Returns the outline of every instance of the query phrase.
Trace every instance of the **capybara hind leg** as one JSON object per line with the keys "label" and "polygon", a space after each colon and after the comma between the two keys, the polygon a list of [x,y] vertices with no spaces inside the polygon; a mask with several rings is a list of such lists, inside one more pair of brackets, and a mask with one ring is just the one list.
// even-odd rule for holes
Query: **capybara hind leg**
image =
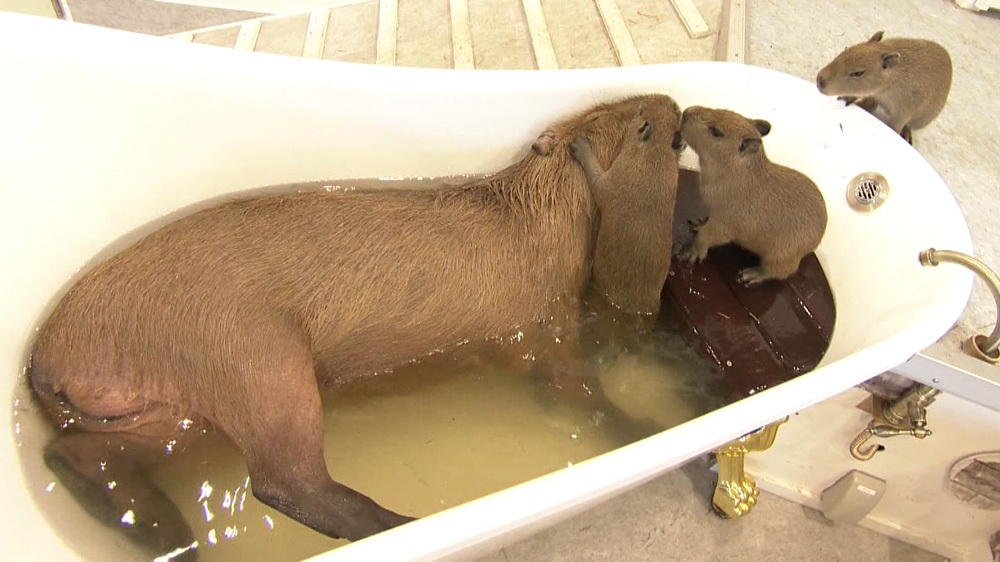
{"label": "capybara hind leg", "polygon": [[143,472],[143,464],[151,458],[164,456],[159,440],[142,438],[125,434],[77,432],[58,435],[44,450],[44,462],[56,475],[59,481],[90,514],[107,525],[120,528],[129,539],[152,550],[157,556],[180,549],[189,549],[171,560],[194,560],[194,539],[191,529],[174,502],[148,480]]}
{"label": "capybara hind leg", "polygon": [[770,279],[784,279],[796,272],[798,268],[800,260],[795,258],[788,259],[788,258],[778,260],[763,258],[760,266],[742,269],[738,274],[737,280],[741,283],[751,286],[755,285]]}
{"label": "capybara hind leg", "polygon": [[405,523],[413,519],[387,510],[362,494],[332,480],[327,469],[323,453],[322,405],[311,364],[280,375],[255,378],[255,386],[243,395],[240,406],[247,418],[244,423],[230,424],[223,428],[243,451],[248,465],[252,491],[257,499],[290,517],[328,536],[357,540]]}

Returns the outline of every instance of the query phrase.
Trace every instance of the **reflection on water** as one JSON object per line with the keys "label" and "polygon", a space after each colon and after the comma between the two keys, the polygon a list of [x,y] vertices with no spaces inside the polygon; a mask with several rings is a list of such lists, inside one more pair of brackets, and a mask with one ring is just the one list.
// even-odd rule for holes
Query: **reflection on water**
{"label": "reflection on water", "polygon": [[[325,393],[325,454],[330,472],[340,482],[369,495],[388,508],[407,515],[424,516],[587,459],[685,421],[721,405],[724,390],[719,370],[693,352],[670,327],[661,323],[653,333],[624,345],[619,340],[599,341],[604,335],[622,330],[600,314],[588,314],[583,328],[590,336],[582,365],[554,389],[546,372],[531,372],[470,345]],[[256,501],[244,463],[234,446],[213,430],[198,429],[202,435],[152,468],[147,477],[175,501],[192,530],[200,560],[266,559],[295,561],[346,543],[315,532]],[[47,469],[26,470],[29,488],[55,527],[88,559],[135,560],[140,551],[119,536],[113,526],[81,537],[76,520],[59,513],[74,502]],[[14,405],[19,439],[47,441],[50,432],[23,387],[22,399]],[[521,362],[534,362],[533,353],[516,349]],[[141,555],[167,560],[181,551]],[[124,512],[117,525],[130,526],[129,512]],[[567,391],[582,390],[583,399],[566,397]],[[513,337],[504,344],[524,346],[529,343]],[[22,459],[25,465],[39,466],[39,458]],[[29,448],[37,454],[41,443]]]}

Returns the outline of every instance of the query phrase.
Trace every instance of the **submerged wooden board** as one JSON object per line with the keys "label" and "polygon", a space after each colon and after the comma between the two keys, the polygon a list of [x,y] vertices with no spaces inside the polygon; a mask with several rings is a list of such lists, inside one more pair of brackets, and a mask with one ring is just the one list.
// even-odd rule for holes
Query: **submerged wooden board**
{"label": "submerged wooden board", "polygon": [[702,219],[708,214],[697,192],[697,173],[681,171],[674,220],[674,256],[669,277],[663,291],[663,314],[674,315],[692,345],[722,369],[732,392],[737,399],[778,384],[815,368],[827,350],[835,319],[834,298],[815,254],[805,256],[798,271],[785,281],[768,281],[749,288],[736,281],[738,272],[759,262],[755,256],[733,245],[713,249],[705,261],[694,265],[683,263],[679,258],[679,252],[693,237],[689,221]]}

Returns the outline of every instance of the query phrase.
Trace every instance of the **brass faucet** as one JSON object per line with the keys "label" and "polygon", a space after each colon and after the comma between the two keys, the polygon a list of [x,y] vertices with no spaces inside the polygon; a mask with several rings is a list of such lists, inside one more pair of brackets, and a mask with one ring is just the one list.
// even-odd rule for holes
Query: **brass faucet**
{"label": "brass faucet", "polygon": [[965,267],[980,276],[992,293],[996,305],[997,317],[992,332],[988,335],[978,334],[971,336],[963,345],[963,350],[972,356],[983,361],[993,364],[1000,363],[1000,277],[981,261],[972,256],[953,251],[939,250],[931,248],[919,253],[918,259],[923,266],[936,266],[943,262],[957,264]]}
{"label": "brass faucet", "polygon": [[857,459],[863,461],[871,460],[875,454],[884,449],[881,445],[873,445],[865,448],[861,447],[872,437],[886,438],[901,435],[909,435],[921,439],[931,435],[932,431],[926,428],[926,407],[935,400],[940,390],[921,384],[909,390],[894,401],[887,401],[872,395],[871,410],[873,418],[868,425],[850,444],[850,453]]}

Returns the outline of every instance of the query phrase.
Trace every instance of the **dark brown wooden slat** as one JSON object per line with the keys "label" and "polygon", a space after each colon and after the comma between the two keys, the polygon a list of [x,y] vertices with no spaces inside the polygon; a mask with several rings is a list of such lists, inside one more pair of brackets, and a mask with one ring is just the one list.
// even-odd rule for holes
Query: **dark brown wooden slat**
{"label": "dark brown wooden slat", "polygon": [[796,294],[786,282],[768,281],[752,287],[737,282],[738,272],[747,267],[755,266],[760,262],[755,256],[733,245],[713,249],[714,261],[736,297],[756,323],[758,328],[790,375],[796,375],[813,369],[823,355],[828,345],[828,339],[820,332]]}
{"label": "dark brown wooden slat", "polygon": [[757,257],[734,246],[713,249],[705,263],[694,265],[682,264],[678,258],[679,250],[693,238],[689,221],[701,219],[708,215],[697,189],[697,173],[681,170],[674,220],[674,260],[663,292],[664,314],[674,314],[695,347],[722,369],[737,399],[782,382],[814,368],[825,353],[835,317],[832,295],[815,255],[806,256],[798,273],[785,282],[772,281],[753,287],[745,287],[735,281],[739,269],[757,264]]}

